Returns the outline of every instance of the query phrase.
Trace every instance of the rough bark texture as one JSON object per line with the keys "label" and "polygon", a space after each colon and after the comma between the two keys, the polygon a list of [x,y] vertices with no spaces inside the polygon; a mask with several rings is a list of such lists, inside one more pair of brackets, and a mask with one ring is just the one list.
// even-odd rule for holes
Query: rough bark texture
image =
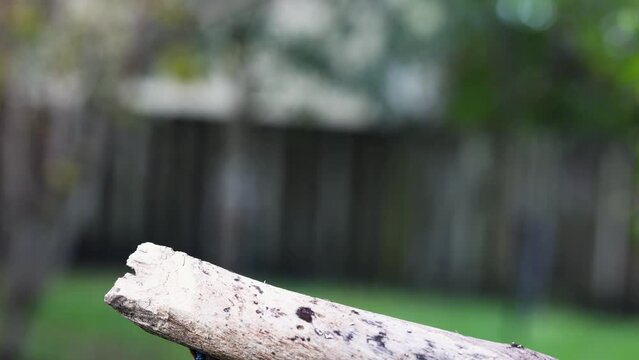
{"label": "rough bark texture", "polygon": [[136,252],[131,255],[127,263],[137,274],[127,274],[118,280],[105,298],[105,302],[146,331],[222,360],[267,359],[271,360],[322,359],[553,359],[515,344],[501,344],[472,338],[303,295],[265,284],[236,274],[163,246],[146,243],[139,246]]}

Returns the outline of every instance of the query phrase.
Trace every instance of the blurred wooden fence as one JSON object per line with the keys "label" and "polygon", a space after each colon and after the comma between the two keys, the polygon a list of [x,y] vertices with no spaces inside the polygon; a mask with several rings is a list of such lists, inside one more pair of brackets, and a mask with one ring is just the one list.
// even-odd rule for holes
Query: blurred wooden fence
{"label": "blurred wooden fence", "polygon": [[[241,187],[242,236],[236,242],[238,271],[266,271],[368,278],[469,291],[484,290],[510,291],[528,301],[552,292],[566,297],[639,308],[639,246],[635,232],[638,201],[634,150],[621,140],[583,138],[545,133],[532,135],[471,133],[463,134],[437,130],[406,130],[386,132],[339,132],[286,128],[252,127],[247,132],[248,170],[236,185]],[[80,258],[108,261],[126,256],[137,243],[148,240],[200,255],[218,263],[219,213],[223,125],[215,122],[161,121],[118,128],[113,136],[100,213],[84,235]]]}

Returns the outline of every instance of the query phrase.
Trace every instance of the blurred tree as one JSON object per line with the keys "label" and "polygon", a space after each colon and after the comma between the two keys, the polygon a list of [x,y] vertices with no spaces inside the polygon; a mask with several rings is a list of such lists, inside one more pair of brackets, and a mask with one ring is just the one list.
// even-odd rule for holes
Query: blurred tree
{"label": "blurred tree", "polygon": [[636,129],[637,99],[637,50],[639,43],[639,11],[636,2],[623,0],[603,2],[559,0],[499,0],[480,3],[469,1],[455,2],[451,13],[455,14],[452,38],[454,45],[449,72],[452,76],[448,117],[458,126],[503,128],[542,127],[583,132],[609,132],[622,133]]}
{"label": "blurred tree", "polygon": [[[66,265],[80,235],[94,219],[103,179],[104,161],[109,149],[113,123],[107,120],[126,116],[117,91],[123,80],[152,71],[158,73],[168,72],[177,79],[188,80],[205,71],[204,54],[185,39],[198,40],[193,34],[202,25],[198,21],[198,4],[167,0],[132,3],[126,1],[106,2],[58,0],[3,1],[0,5],[0,83],[2,122],[2,236],[5,250],[4,289],[5,303],[0,348],[0,359],[21,359],[31,311],[47,279]],[[238,10],[239,3],[216,5],[215,14],[224,18]]]}
{"label": "blurred tree", "polygon": [[120,73],[130,39],[125,33],[134,23],[124,13],[112,12],[113,27],[82,4],[57,1],[3,1],[1,30],[2,86],[2,228],[6,256],[5,263],[4,311],[0,355],[3,359],[19,359],[32,309],[48,278],[66,264],[74,244],[92,217],[98,202],[102,166],[109,125],[102,119],[115,113],[112,107],[114,96],[109,90],[114,86],[115,74]]}

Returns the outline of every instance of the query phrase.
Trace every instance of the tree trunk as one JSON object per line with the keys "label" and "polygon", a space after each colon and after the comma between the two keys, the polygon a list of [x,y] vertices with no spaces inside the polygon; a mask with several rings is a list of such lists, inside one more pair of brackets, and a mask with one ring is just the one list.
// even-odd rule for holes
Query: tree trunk
{"label": "tree trunk", "polygon": [[214,358],[227,360],[260,359],[268,360],[291,359],[552,359],[547,356],[534,352],[516,344],[501,344],[472,338],[303,295],[265,284],[236,274],[163,246],[144,243],[132,254],[127,263],[137,275],[128,274],[118,280],[105,298],[105,302],[146,331],[191,348]]}

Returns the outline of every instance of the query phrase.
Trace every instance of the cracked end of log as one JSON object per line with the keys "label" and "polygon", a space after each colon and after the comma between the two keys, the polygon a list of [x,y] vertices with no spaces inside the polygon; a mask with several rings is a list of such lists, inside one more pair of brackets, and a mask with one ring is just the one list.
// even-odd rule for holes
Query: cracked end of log
{"label": "cracked end of log", "polygon": [[162,246],[144,242],[130,257],[126,263],[135,271],[119,279],[105,297],[105,302],[124,316],[148,332],[199,351],[214,358],[231,360],[250,359],[278,360],[347,359],[413,359],[417,360],[462,359],[553,359],[519,345],[495,343],[397,319],[296,293],[259,282]]}

